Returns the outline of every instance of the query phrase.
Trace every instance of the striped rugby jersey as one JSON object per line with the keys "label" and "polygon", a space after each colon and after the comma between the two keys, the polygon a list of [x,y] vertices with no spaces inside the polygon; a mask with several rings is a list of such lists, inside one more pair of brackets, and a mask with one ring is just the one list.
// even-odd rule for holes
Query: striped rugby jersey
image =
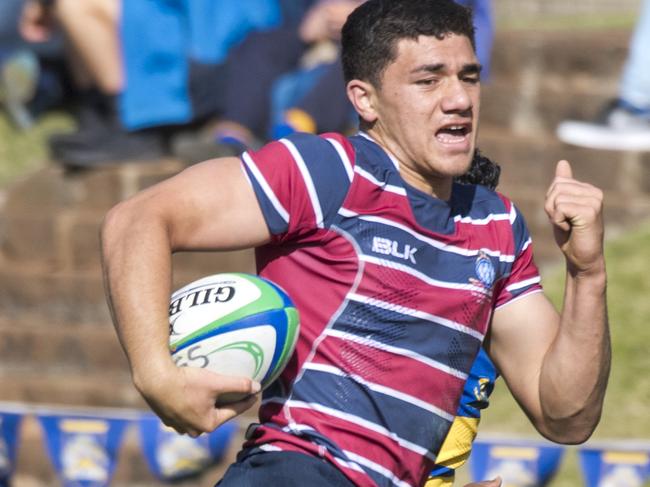
{"label": "striped rugby jersey", "polygon": [[531,242],[523,217],[508,199],[483,187],[455,184],[449,202],[434,198],[404,183],[395,160],[364,133],[348,138],[335,134],[296,134],[242,155],[243,167],[253,187],[272,236],[271,243],[255,250],[259,274],[281,285],[293,299],[301,316],[301,330],[295,353],[281,377],[263,393],[259,425],[249,432],[247,445],[269,450],[302,451],[327,458],[358,486],[423,485],[453,421],[465,381],[487,331],[493,310],[523,295],[541,290],[538,271],[533,261]]}

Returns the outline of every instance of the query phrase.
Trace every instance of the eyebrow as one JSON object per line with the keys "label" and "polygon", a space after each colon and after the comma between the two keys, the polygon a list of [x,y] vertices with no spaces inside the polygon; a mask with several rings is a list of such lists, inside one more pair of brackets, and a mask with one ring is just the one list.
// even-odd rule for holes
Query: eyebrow
{"label": "eyebrow", "polygon": [[[443,63],[438,63],[434,64],[428,64],[419,66],[411,71],[412,74],[422,73],[422,72],[434,74],[439,72],[444,71],[447,65]],[[478,74],[482,71],[482,66],[478,63],[468,63],[463,65],[459,72],[459,75]]]}

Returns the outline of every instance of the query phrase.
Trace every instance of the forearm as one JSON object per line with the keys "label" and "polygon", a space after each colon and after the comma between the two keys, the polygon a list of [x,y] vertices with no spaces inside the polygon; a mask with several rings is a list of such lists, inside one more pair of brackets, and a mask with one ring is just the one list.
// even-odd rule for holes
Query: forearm
{"label": "forearm", "polygon": [[107,216],[102,229],[102,251],[104,278],[107,298],[117,333],[128,359],[135,384],[139,389],[145,374],[156,375],[173,364],[168,349],[168,318],[167,314],[171,284],[171,247],[168,232],[161,219],[152,217],[141,209],[137,211],[126,202],[111,210]]}
{"label": "forearm", "polygon": [[[239,159],[229,158],[197,164],[117,205],[108,214],[102,227],[102,255],[107,297],[119,339],[127,355],[135,385],[154,412],[160,416],[164,423],[179,432],[194,436],[213,430],[219,425],[248,409],[254,404],[259,385],[247,378],[222,375],[200,368],[175,366],[169,350],[169,301],[171,290],[171,255],[173,251],[192,250],[222,250],[251,246],[268,242],[269,234],[252,189],[244,176]],[[243,394],[247,400],[215,408],[221,394]]]}
{"label": "forearm", "polygon": [[603,261],[602,267],[584,275],[568,271],[567,276],[564,300],[558,333],[543,361],[540,377],[540,402],[543,421],[543,428],[552,439],[570,443],[582,442],[590,436],[599,421],[610,368],[611,352],[606,303],[606,275]]}

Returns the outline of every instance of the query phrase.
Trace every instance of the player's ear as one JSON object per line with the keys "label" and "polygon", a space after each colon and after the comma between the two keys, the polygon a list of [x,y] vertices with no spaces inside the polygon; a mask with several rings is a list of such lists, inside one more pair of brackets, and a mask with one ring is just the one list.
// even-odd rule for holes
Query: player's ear
{"label": "player's ear", "polygon": [[347,94],[355,110],[364,121],[370,123],[375,122],[377,118],[376,105],[376,91],[373,85],[367,82],[355,79],[353,79],[347,83]]}

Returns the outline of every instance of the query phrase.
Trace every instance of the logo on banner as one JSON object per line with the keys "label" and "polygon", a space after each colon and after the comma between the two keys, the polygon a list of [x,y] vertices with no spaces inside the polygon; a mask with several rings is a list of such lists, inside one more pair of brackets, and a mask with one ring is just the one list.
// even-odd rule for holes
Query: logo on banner
{"label": "logo on banner", "polygon": [[60,423],[60,429],[62,434],[61,443],[62,474],[65,479],[74,480],[84,480],[104,483],[108,481],[109,475],[109,460],[105,446],[108,425],[105,421],[95,420],[63,419]]}
{"label": "logo on banner", "polygon": [[217,462],[224,454],[234,433],[238,428],[235,422],[229,422],[222,425],[213,432],[194,438],[182,435],[164,425],[154,414],[144,414],[139,421],[139,426],[142,449],[145,458],[155,476],[163,480],[174,480],[192,477],[200,474],[207,468]]}
{"label": "logo on banner", "polygon": [[563,447],[548,444],[522,440],[497,440],[491,441],[483,439],[475,442],[470,458],[470,466],[473,480],[480,480],[501,476],[503,487],[534,487],[546,484],[556,472],[564,452]]}
{"label": "logo on banner", "polygon": [[586,448],[580,450],[580,461],[586,481],[587,487],[643,487],[650,476],[650,445],[648,451],[596,449]]}
{"label": "logo on banner", "polygon": [[176,432],[168,431],[167,434],[163,433],[160,439],[159,447],[156,453],[157,460],[160,466],[160,470],[163,476],[171,478],[180,477],[192,473],[196,473],[201,471],[211,463],[211,457],[207,437],[200,437],[196,439],[190,437],[178,435]]}
{"label": "logo on banner", "polygon": [[500,475],[504,487],[535,487],[537,485],[537,462],[539,454],[537,450],[533,448],[511,447],[493,447],[490,452],[492,463],[486,478],[494,478]]}
{"label": "logo on banner", "polygon": [[49,452],[54,466],[62,481],[64,486],[72,486],[103,487],[109,484],[117,459],[117,454],[123,432],[128,423],[126,419],[103,418],[66,417],[53,415],[38,417],[44,428]]}

